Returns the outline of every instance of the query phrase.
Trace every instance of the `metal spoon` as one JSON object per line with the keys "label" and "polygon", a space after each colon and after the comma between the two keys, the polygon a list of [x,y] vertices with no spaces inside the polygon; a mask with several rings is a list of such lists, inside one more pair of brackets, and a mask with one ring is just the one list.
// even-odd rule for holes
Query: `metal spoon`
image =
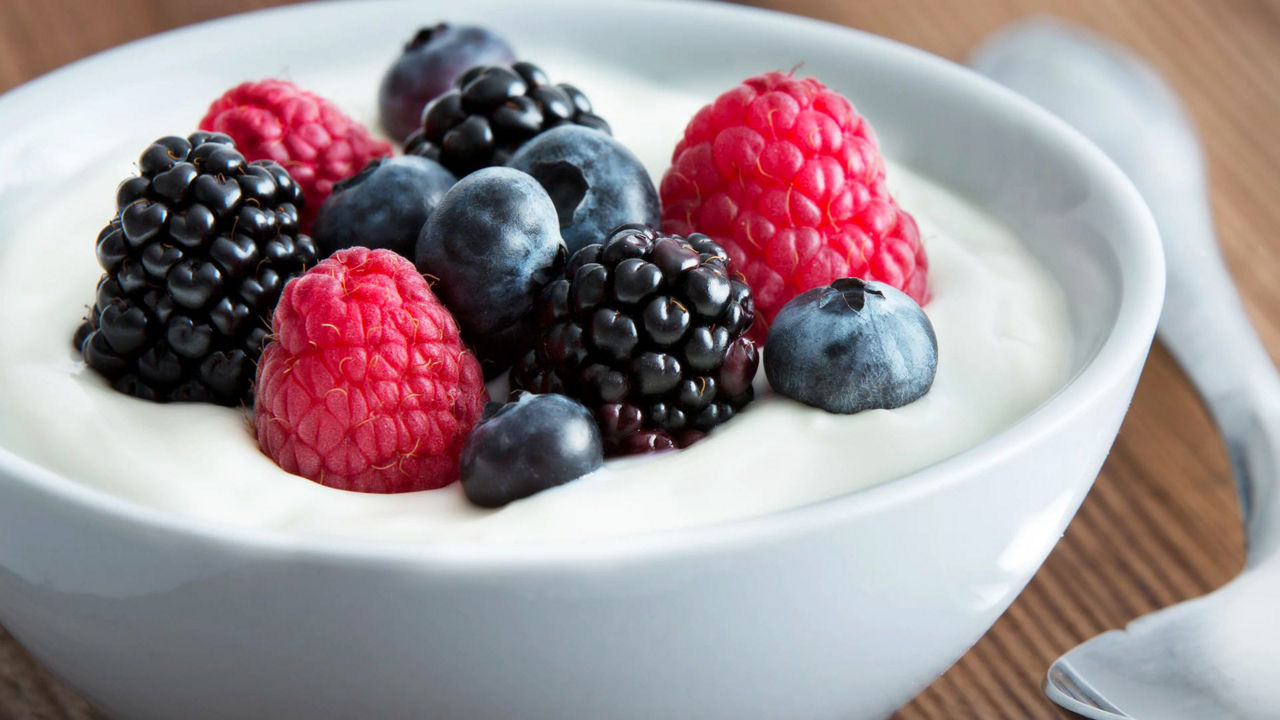
{"label": "metal spoon", "polygon": [[971,66],[1059,115],[1097,144],[1129,175],[1153,212],[1165,245],[1168,295],[1157,333],[1197,388],[1225,440],[1244,511],[1249,556],[1244,572],[1218,591],[1136,619],[1124,630],[1107,632],[1069,651],[1050,666],[1045,685],[1046,695],[1065,708],[1098,720],[1180,720],[1280,718],[1280,497],[1276,481],[1280,473],[1280,375],[1249,321],[1216,246],[1199,144],[1194,129],[1173,92],[1150,67],[1125,50],[1072,25],[1043,19],[1021,22],[993,36],[973,55]]}

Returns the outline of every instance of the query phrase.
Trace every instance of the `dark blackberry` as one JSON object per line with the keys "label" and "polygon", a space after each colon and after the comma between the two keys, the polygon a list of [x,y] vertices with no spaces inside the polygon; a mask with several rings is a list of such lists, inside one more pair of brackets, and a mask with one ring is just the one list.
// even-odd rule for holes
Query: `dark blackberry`
{"label": "dark blackberry", "polygon": [[755,316],[749,286],[731,272],[727,253],[706,235],[663,235],[644,225],[623,225],[603,243],[588,245],[571,256],[563,276],[546,285],[537,307],[539,330],[535,346],[511,370],[512,387],[539,393],[556,392],[575,397],[593,411],[609,456],[686,446],[738,412],[753,398],[751,383],[759,363],[757,348],[745,335]]}
{"label": "dark blackberry", "polygon": [[97,237],[97,256],[105,272],[98,284],[95,303],[72,340],[88,364],[122,392],[155,401],[204,401],[227,405],[252,402],[251,385],[257,360],[270,329],[270,319],[284,283],[316,260],[311,238],[298,233],[301,190],[284,168],[272,161],[247,162],[227,135],[200,131],[187,138],[163,137],[148,147],[138,159],[139,176],[123,181],[117,193],[117,214]]}
{"label": "dark blackberry", "polygon": [[481,168],[505,164],[520,146],[543,131],[565,124],[577,124],[610,133],[608,122],[593,113],[590,101],[579,89],[566,83],[552,84],[542,69],[528,62],[518,62],[509,67],[500,65],[472,67],[458,78],[454,89],[433,99],[422,111],[422,126],[405,139],[405,153],[417,154],[439,162],[459,178]]}

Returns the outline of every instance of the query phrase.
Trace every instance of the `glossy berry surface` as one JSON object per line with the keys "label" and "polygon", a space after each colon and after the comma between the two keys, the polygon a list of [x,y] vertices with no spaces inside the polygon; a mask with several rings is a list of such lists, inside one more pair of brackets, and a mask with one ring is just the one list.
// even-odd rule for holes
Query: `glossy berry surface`
{"label": "glossy berry surface", "polygon": [[603,449],[599,431],[590,412],[581,404],[563,395],[526,393],[515,401],[502,405],[476,425],[464,445],[461,460],[461,479],[463,490],[470,501],[483,507],[497,507],[578,478],[600,468],[603,463]]}
{"label": "glossy berry surface", "polygon": [[316,217],[312,238],[321,257],[326,257],[340,249],[356,246],[389,249],[413,260],[417,239],[429,216],[455,182],[454,176],[434,161],[414,156],[403,156],[389,159],[376,159],[357,175],[338,182]]}
{"label": "glossy berry surface", "polygon": [[892,409],[912,402],[929,392],[937,368],[937,342],[931,322],[917,303],[907,295],[884,283],[844,277],[826,286],[807,291],[783,306],[770,329],[765,348],[765,371],[771,385],[777,393],[834,413],[849,414],[877,408]]}
{"label": "glossy berry surface", "polygon": [[845,99],[816,80],[774,71],[748,79],[700,110],[687,126],[660,186],[664,229],[675,233],[704,232],[723,246],[752,289],[760,316],[752,336],[762,341],[774,316],[788,300],[807,290],[849,275],[877,280],[901,289],[921,304],[927,302],[927,259],[914,219],[894,202],[885,183],[885,168],[873,130]]}
{"label": "glossy berry surface", "polygon": [[140,175],[122,182],[117,193],[117,214],[97,237],[97,259],[104,270],[88,318],[73,337],[88,366],[107,378],[118,391],[155,401],[206,401],[230,406],[250,402],[254,367],[268,333],[268,321],[285,283],[316,261],[311,239],[299,233],[300,189],[283,167],[272,161],[247,162],[228,136],[200,131],[188,137],[162,137],[143,151],[138,162]]}
{"label": "glossy berry surface", "polygon": [[537,312],[539,334],[533,347],[511,371],[512,387],[539,393],[563,393],[579,400],[592,410],[609,456],[686,446],[743,409],[753,396],[751,384],[760,361],[755,344],[745,335],[755,316],[750,290],[733,272],[725,251],[704,235],[666,236],[641,225],[619,227],[603,244],[590,244],[572,255],[562,277],[546,285]]}
{"label": "glossy berry surface", "polygon": [[456,480],[462,445],[488,399],[478,363],[462,343],[453,319],[409,261],[390,251],[352,248],[335,253],[286,287],[272,320],[273,339],[263,352],[257,373],[254,426],[260,448],[283,469],[331,487],[362,492],[393,493],[439,488]]}
{"label": "glossy berry surface", "polygon": [[467,342],[472,345],[490,377],[501,373],[532,344],[534,305],[544,286],[562,266],[565,252],[555,208],[544,189],[530,176],[515,169],[494,167],[481,170],[462,179],[445,196],[424,227],[416,249],[417,270],[435,280],[434,289],[456,317]]}
{"label": "glossy berry surface", "polygon": [[429,101],[449,91],[458,77],[469,68],[479,65],[509,65],[515,61],[514,52],[503,38],[483,27],[440,23],[432,27],[424,27],[406,44],[402,55],[396,59],[382,79],[379,91],[380,122],[388,135],[401,142],[420,126],[422,111]]}
{"label": "glossy berry surface", "polygon": [[315,214],[327,198],[336,182],[356,174],[372,159],[391,155],[390,144],[373,137],[363,125],[348,116],[332,102],[283,80],[267,79],[241,84],[229,90],[211,104],[200,123],[200,129],[224,133],[231,137],[248,160],[266,159],[275,161],[287,168],[307,199],[300,221],[303,232],[310,233]]}
{"label": "glossy berry surface", "polygon": [[613,137],[589,128],[575,125],[565,125],[544,132],[522,146],[510,160],[509,166],[529,173],[542,184],[556,205],[562,235],[571,253],[589,244],[598,242],[615,228],[623,224],[634,223],[656,226],[661,221],[657,192],[647,171],[636,156]]}
{"label": "glossy berry surface", "polygon": [[505,164],[523,144],[544,131],[565,124],[578,124],[609,133],[608,123],[593,112],[591,103],[583,92],[570,84],[552,84],[547,75],[536,65],[522,61],[510,66],[481,66],[470,69],[457,79],[455,89],[432,100],[423,110],[421,127],[405,140],[405,153],[421,155],[438,161],[460,178],[481,168]]}

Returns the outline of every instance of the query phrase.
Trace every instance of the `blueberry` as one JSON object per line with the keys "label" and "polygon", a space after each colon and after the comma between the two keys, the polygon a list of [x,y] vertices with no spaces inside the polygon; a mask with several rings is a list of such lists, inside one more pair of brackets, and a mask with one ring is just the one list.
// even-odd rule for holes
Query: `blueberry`
{"label": "blueberry", "polygon": [[478,170],[457,183],[443,198],[420,233],[416,250],[417,270],[437,281],[433,288],[457,319],[464,338],[472,345],[489,378],[496,375],[531,348],[536,314],[531,312],[543,288],[561,268],[565,254],[554,205],[541,186],[527,174],[510,168],[495,167]]}
{"label": "blueberry", "polygon": [[920,306],[903,292],[882,283],[846,277],[805,292],[791,300],[780,310],[769,330],[764,353],[765,373],[774,390],[798,401],[836,413],[848,414],[876,408],[895,408],[911,403],[928,392],[934,379],[937,362],[937,343],[932,325]]}
{"label": "blueberry", "polygon": [[401,142],[420,126],[423,108],[430,100],[449,91],[458,77],[471,67],[479,65],[509,65],[515,61],[514,53],[505,40],[485,28],[473,26],[453,26],[443,23],[421,30],[405,47],[404,52],[391,66],[382,80],[379,92],[380,120],[388,135]]}
{"label": "blueberry", "polygon": [[524,394],[517,401],[506,404],[475,426],[464,445],[460,460],[461,483],[467,498],[475,504],[486,507],[498,507],[549,488],[563,484],[594,471],[603,464],[603,450],[600,432],[590,412],[582,405],[566,396],[555,394]]}
{"label": "blueberry", "polygon": [[633,153],[609,135],[580,125],[564,125],[545,132],[523,145],[507,164],[530,174],[545,188],[555,204],[560,220],[561,232],[571,253],[588,244],[603,242],[614,228],[627,223],[640,223],[657,227],[660,222],[660,207],[657,192],[645,168]]}
{"label": "blueberry", "polygon": [[373,161],[357,175],[337,183],[317,215],[313,228],[313,238],[322,259],[343,248],[355,246],[390,249],[410,259],[414,257],[417,238],[430,215],[457,179],[436,162],[416,156],[402,156],[390,159]]}

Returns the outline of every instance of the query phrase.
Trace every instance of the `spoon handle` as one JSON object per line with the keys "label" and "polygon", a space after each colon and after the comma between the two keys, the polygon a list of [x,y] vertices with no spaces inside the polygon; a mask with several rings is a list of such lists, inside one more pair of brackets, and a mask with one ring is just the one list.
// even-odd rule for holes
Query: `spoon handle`
{"label": "spoon handle", "polygon": [[1154,213],[1166,248],[1167,296],[1158,329],[1159,337],[1182,366],[1206,404],[1225,441],[1242,506],[1251,566],[1275,552],[1280,522],[1280,497],[1276,497],[1276,482],[1280,474],[1280,376],[1247,315],[1215,241],[1210,212],[1203,194],[1195,195],[1176,191],[1169,184],[1138,186]]}

